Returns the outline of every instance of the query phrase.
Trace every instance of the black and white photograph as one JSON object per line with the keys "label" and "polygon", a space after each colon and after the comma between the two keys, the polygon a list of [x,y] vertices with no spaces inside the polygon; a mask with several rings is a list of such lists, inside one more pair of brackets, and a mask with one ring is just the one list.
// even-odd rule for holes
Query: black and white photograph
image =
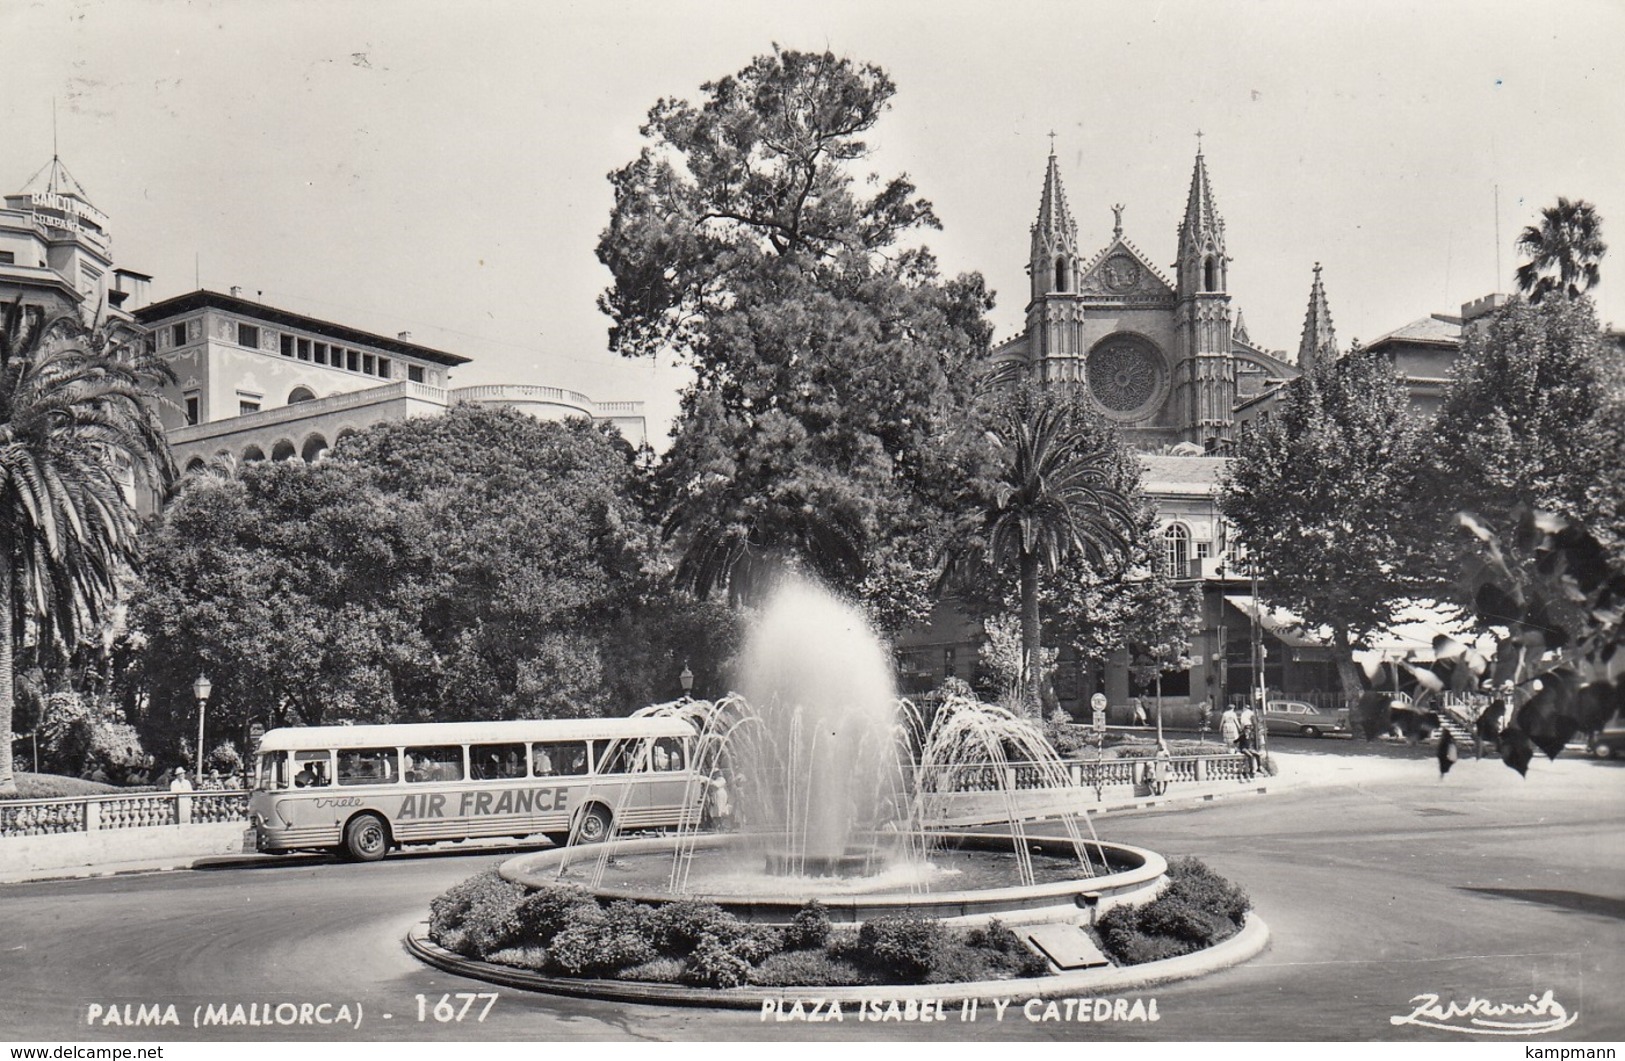
{"label": "black and white photograph", "polygon": [[1499,1057],[1614,1058],[1625,1021],[1625,287],[1625,4],[1468,0],[898,1],[17,0],[0,5],[0,729],[0,1034],[8,1058],[174,1061],[225,1048],[371,1058],[416,1042],[519,1058],[541,1043],[1121,1043],[1169,1057],[1195,1043],[1286,1043],[1499,1044]]}

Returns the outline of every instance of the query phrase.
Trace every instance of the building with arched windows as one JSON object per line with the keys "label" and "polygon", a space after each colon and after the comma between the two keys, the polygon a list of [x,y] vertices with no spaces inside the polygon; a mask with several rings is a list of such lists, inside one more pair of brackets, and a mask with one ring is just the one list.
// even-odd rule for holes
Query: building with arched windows
{"label": "building with arched windows", "polygon": [[633,447],[645,443],[646,429],[641,402],[598,403],[585,395],[559,388],[529,385],[452,386],[451,373],[470,359],[412,342],[410,332],[388,337],[283,310],[242,296],[235,288],[230,294],[199,290],[141,308],[133,316],[151,332],[157,351],[174,370],[175,380],[166,386],[161,413],[178,466],[192,471],[214,458],[318,461],[343,435],[383,421],[440,414],[456,400],[510,406],[547,420],[580,417],[613,423]]}

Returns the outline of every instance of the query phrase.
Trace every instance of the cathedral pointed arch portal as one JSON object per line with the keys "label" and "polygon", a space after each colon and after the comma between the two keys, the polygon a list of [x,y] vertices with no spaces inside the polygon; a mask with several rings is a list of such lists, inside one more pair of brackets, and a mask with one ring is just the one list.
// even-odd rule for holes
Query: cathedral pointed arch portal
{"label": "cathedral pointed arch portal", "polygon": [[1295,373],[1282,356],[1263,351],[1235,329],[1224,230],[1203,154],[1197,153],[1181,226],[1172,280],[1125,234],[1124,204],[1112,204],[1111,237],[1104,247],[1085,259],[1053,150],[1047,161],[1036,220],[1032,226],[1026,330],[995,348],[995,359],[1022,364],[1040,381],[1082,385],[1099,414],[1116,422],[1132,446],[1149,451],[1187,441],[1209,452],[1225,451],[1232,435],[1234,404],[1268,378]]}

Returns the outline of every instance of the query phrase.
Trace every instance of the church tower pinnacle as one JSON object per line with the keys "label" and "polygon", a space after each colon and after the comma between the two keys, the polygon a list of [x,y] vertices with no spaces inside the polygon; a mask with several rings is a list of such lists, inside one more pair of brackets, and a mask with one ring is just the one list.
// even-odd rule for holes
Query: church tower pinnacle
{"label": "church tower pinnacle", "polygon": [[1196,157],[1185,212],[1178,234],[1177,291],[1182,296],[1203,292],[1223,292],[1227,290],[1227,257],[1225,251],[1224,222],[1218,213],[1203,155],[1199,149]]}
{"label": "church tower pinnacle", "polygon": [[1184,217],[1180,225],[1176,269],[1177,400],[1183,407],[1187,439],[1210,452],[1225,449],[1231,433],[1236,390],[1232,345],[1232,312],[1227,286],[1227,256],[1225,252],[1224,223],[1217,210],[1204,157],[1199,146],[1195,160]]}
{"label": "church tower pinnacle", "polygon": [[1083,312],[1078,292],[1082,269],[1079,255],[1077,227],[1069,210],[1052,144],[1047,164],[1037,219],[1032,225],[1029,267],[1031,295],[1026,311],[1027,333],[1032,339],[1026,356],[1035,376],[1040,379],[1076,378],[1080,353],[1079,321]]}
{"label": "church tower pinnacle", "polygon": [[1308,373],[1321,358],[1335,360],[1338,355],[1337,343],[1321,274],[1322,266],[1317,261],[1313,268],[1314,276],[1310,298],[1298,351],[1298,362],[1302,371]]}
{"label": "church tower pinnacle", "polygon": [[1070,213],[1059,173],[1057,160],[1052,148],[1048,159],[1038,216],[1031,230],[1031,250],[1029,268],[1031,276],[1031,296],[1034,301],[1050,293],[1076,293],[1079,267],[1077,228]]}

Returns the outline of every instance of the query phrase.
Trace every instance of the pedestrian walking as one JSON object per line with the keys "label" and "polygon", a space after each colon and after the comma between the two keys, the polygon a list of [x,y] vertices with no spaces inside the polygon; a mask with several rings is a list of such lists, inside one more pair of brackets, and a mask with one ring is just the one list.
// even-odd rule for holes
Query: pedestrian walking
{"label": "pedestrian walking", "polygon": [[1140,698],[1136,697],[1131,699],[1133,711],[1133,724],[1136,726],[1144,726],[1148,724],[1148,716],[1143,702]]}
{"label": "pedestrian walking", "polygon": [[1238,732],[1237,749],[1248,758],[1249,774],[1256,772],[1260,764],[1256,753],[1259,718],[1250,704],[1243,704],[1237,714]]}
{"label": "pedestrian walking", "polygon": [[1241,729],[1238,716],[1234,704],[1228,704],[1222,714],[1220,721],[1220,736],[1224,743],[1233,750],[1240,752],[1242,750],[1239,743]]}
{"label": "pedestrian walking", "polygon": [[177,767],[174,772],[173,778],[169,787],[170,792],[187,793],[193,792],[193,786],[184,767]]}

